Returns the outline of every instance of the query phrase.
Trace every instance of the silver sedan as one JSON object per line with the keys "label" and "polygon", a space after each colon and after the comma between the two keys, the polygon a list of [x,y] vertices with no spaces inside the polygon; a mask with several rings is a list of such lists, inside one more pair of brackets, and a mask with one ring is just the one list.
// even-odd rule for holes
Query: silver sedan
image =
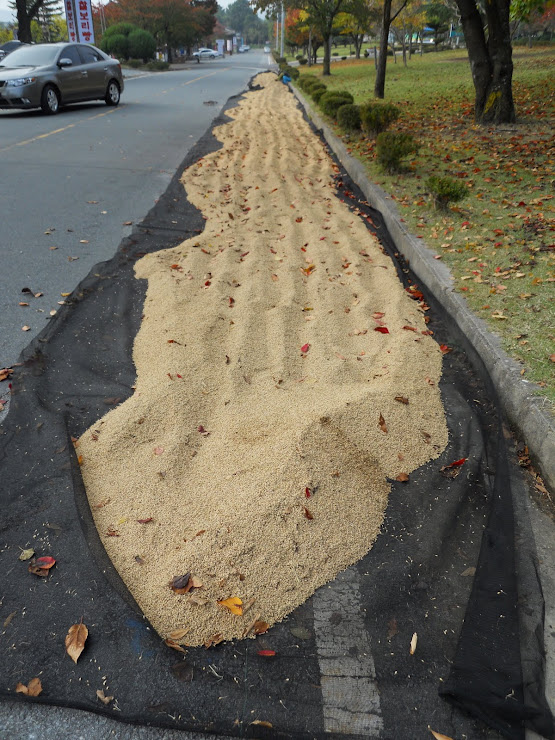
{"label": "silver sedan", "polygon": [[45,114],[57,114],[61,106],[71,103],[93,100],[104,100],[108,105],[117,106],[124,86],[120,63],[92,45],[71,43],[55,43],[24,46],[13,51],[0,62],[0,109],[22,109],[41,108]]}

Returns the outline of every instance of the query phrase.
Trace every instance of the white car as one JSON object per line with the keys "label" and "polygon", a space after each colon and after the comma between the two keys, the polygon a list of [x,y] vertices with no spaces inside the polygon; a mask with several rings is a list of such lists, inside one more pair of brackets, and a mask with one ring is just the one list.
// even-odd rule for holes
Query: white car
{"label": "white car", "polygon": [[250,46],[246,45],[243,45],[238,48],[238,52],[241,53],[245,53],[249,51],[250,50]]}
{"label": "white car", "polygon": [[193,57],[198,58],[209,58],[214,59],[218,56],[218,52],[213,49],[207,48],[201,48],[197,51],[193,52]]}
{"label": "white car", "polygon": [[265,46],[264,49],[264,53],[270,53],[270,50],[271,52],[270,46]]}

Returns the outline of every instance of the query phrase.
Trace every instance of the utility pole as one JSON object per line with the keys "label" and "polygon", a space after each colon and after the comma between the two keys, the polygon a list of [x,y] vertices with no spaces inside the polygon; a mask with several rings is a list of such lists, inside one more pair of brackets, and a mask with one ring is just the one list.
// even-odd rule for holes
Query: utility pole
{"label": "utility pole", "polygon": [[283,2],[281,4],[281,35],[280,52],[280,56],[283,57],[284,55],[284,28],[285,14]]}

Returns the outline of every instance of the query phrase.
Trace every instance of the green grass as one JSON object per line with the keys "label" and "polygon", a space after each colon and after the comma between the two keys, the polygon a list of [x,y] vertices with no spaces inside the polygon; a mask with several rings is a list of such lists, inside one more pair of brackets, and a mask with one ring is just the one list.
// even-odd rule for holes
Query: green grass
{"label": "green grass", "polygon": [[[375,163],[375,141],[363,135],[345,135],[352,154],[365,162],[370,178],[391,194],[410,230],[423,238],[436,257],[446,263],[454,276],[454,288],[464,296],[470,308],[487,322],[491,330],[499,336],[506,351],[522,365],[522,375],[540,385],[543,394],[555,403],[555,363],[551,358],[555,351],[555,249],[554,244],[555,214],[553,146],[555,142],[553,77],[555,73],[555,51],[549,48],[515,49],[514,92],[518,124],[484,128],[473,123],[473,89],[468,61],[464,50],[415,55],[407,65],[388,59],[385,101],[397,104],[403,113],[391,130],[410,132],[422,145],[404,175],[385,175]],[[332,65],[332,76],[325,79],[328,89],[350,89],[357,104],[371,100],[375,76],[373,61],[348,61]],[[443,212],[435,210],[424,184],[430,174],[457,178],[469,188],[469,196],[458,206]],[[302,73],[321,75],[321,68],[304,68]],[[343,133],[333,124],[338,135]]]}

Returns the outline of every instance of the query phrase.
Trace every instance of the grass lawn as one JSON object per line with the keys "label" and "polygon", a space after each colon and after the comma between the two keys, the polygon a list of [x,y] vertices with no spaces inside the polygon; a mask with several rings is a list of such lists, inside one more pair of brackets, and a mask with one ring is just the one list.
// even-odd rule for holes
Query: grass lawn
{"label": "grass lawn", "polygon": [[[402,114],[391,130],[411,132],[420,144],[420,150],[402,175],[385,175],[375,163],[375,141],[363,135],[346,135],[333,123],[336,133],[346,139],[352,155],[364,161],[371,179],[391,194],[410,230],[423,238],[434,254],[448,265],[454,277],[454,286],[466,299],[470,308],[483,318],[502,341],[505,350],[522,365],[522,375],[540,385],[542,394],[555,403],[555,165],[554,160],[555,146],[555,49],[547,47],[528,49],[517,47],[514,51],[514,93],[518,124],[495,127],[476,126],[473,121],[473,89],[468,61],[464,50],[415,55],[405,68],[400,60],[387,59],[386,100],[400,107]],[[375,71],[373,61],[350,60],[332,64],[332,76],[322,79],[329,89],[349,89],[358,104],[372,99]],[[434,209],[424,184],[430,174],[446,175],[464,182],[469,192],[465,200],[443,213]],[[302,74],[321,75],[321,67],[303,67]]]}

